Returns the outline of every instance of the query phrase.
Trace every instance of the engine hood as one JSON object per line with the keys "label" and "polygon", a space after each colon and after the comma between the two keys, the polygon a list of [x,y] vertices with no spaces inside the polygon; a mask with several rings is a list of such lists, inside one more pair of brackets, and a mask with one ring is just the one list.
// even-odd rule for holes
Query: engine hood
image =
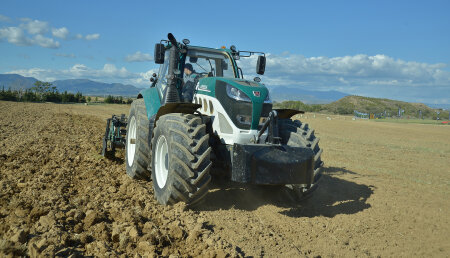
{"label": "engine hood", "polygon": [[215,92],[217,87],[226,87],[226,83],[230,85],[237,88],[242,91],[250,98],[253,103],[263,103],[269,93],[267,87],[263,84],[243,79],[233,78],[211,77],[199,79],[199,84],[197,88],[198,93],[212,96],[213,97],[217,97]]}
{"label": "engine hood", "polygon": [[[196,94],[201,95],[208,95],[218,100],[221,104],[235,126],[241,129],[250,130],[257,130],[260,126],[261,117],[267,117],[272,108],[272,103],[263,103],[269,93],[268,89],[263,84],[247,80],[235,78],[208,77],[200,79],[196,89],[197,89]],[[234,87],[242,91],[250,98],[251,102],[237,100],[228,96],[226,91],[227,85]],[[242,124],[237,117],[242,116],[251,118],[251,123]]]}

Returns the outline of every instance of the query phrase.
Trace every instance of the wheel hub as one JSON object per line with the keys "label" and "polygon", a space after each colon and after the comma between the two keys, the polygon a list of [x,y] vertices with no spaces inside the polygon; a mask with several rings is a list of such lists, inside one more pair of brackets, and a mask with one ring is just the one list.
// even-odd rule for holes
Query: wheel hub
{"label": "wheel hub", "polygon": [[155,153],[155,174],[157,183],[160,188],[164,187],[167,181],[169,164],[169,157],[167,140],[166,140],[165,136],[161,135],[158,139],[157,141]]}
{"label": "wheel hub", "polygon": [[135,153],[136,146],[135,141],[136,143],[136,121],[135,116],[132,116],[129,122],[129,126],[127,134],[127,159],[128,165],[131,167],[133,165]]}

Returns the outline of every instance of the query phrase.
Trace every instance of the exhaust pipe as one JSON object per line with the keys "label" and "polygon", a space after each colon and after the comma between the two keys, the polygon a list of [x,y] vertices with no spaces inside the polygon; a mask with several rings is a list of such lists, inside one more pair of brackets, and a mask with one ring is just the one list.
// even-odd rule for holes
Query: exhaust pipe
{"label": "exhaust pipe", "polygon": [[164,103],[170,103],[181,102],[179,93],[177,87],[176,88],[178,78],[176,73],[174,72],[177,70],[178,66],[178,54],[179,56],[178,44],[173,34],[169,33],[168,34],[168,38],[172,45],[170,51],[169,59],[168,82],[168,87],[167,91],[165,95]]}

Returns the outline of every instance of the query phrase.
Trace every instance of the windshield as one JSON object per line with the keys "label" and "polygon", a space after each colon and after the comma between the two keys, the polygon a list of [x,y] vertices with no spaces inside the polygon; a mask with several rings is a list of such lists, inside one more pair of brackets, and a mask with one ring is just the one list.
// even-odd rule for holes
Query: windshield
{"label": "windshield", "polygon": [[230,59],[228,55],[217,52],[210,52],[194,49],[190,49],[187,54],[186,63],[192,65],[194,71],[192,72],[199,74],[203,77],[209,76],[210,77],[221,77],[236,78],[233,70],[233,66]]}

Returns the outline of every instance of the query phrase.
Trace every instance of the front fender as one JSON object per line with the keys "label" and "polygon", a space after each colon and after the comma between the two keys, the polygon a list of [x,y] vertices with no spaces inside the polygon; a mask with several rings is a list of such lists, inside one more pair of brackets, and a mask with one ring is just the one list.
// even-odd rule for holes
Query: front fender
{"label": "front fender", "polygon": [[194,114],[194,113],[197,109],[202,107],[202,105],[198,104],[183,102],[178,102],[174,103],[167,103],[159,108],[155,118],[155,123],[159,118],[161,116],[171,113],[177,113]]}
{"label": "front fender", "polygon": [[274,109],[277,113],[278,114],[278,118],[283,119],[287,119],[292,117],[297,114],[303,114],[306,112],[292,109]]}
{"label": "front fender", "polygon": [[143,98],[144,100],[145,105],[147,113],[147,116],[149,120],[156,115],[161,106],[161,100],[158,91],[156,87],[152,87],[140,91],[137,98]]}

